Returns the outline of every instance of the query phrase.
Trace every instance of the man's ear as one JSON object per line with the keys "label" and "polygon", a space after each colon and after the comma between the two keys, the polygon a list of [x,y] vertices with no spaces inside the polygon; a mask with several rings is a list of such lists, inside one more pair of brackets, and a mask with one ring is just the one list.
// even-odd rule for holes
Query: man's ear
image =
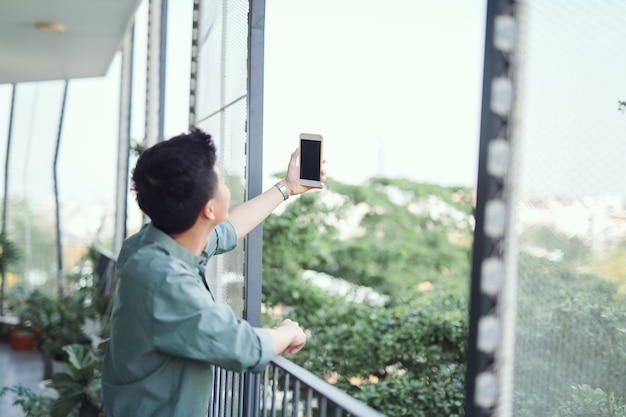
{"label": "man's ear", "polygon": [[215,212],[215,199],[211,199],[206,202],[201,211],[201,214],[211,221],[213,221],[216,219]]}

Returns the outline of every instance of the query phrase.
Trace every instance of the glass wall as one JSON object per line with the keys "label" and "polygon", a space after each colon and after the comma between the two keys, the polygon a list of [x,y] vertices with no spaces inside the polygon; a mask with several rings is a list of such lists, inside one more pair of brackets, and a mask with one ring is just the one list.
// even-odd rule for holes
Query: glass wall
{"label": "glass wall", "polygon": [[[9,267],[6,286],[8,292],[17,291],[20,286],[26,291],[39,289],[51,294],[56,293],[59,279],[56,234],[55,174],[57,181],[61,234],[63,270],[65,278],[76,273],[75,269],[92,244],[102,242],[102,237],[109,237],[113,229],[116,153],[115,142],[118,117],[118,91],[109,89],[96,78],[70,81],[61,125],[65,81],[50,81],[16,84],[15,99],[7,175],[7,238],[18,246],[19,260]],[[4,162],[7,149],[8,127],[13,89],[12,85],[1,85],[0,90],[0,106],[2,122],[0,156]],[[115,59],[111,66],[110,77],[119,85],[119,60]]]}
{"label": "glass wall", "polygon": [[[247,71],[248,41],[248,1],[243,0],[233,1],[201,1],[198,28],[198,54],[195,114],[195,124],[214,136],[218,149],[218,162],[231,193],[231,207],[240,204],[246,198],[247,130]],[[231,305],[237,314],[243,316],[244,266],[244,245],[240,244],[237,249],[227,254],[213,258],[207,270],[211,288],[216,292],[216,298]]]}

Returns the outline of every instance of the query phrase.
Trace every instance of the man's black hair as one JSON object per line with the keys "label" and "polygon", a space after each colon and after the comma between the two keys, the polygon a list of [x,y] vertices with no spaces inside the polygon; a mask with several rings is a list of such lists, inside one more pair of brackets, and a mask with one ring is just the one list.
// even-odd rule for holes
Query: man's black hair
{"label": "man's black hair", "polygon": [[132,188],[135,192],[137,202],[142,211],[150,218],[154,226],[168,234],[178,234],[191,228],[196,221],[201,209],[213,196],[217,185],[217,177],[214,169],[216,160],[216,148],[212,136],[194,127],[189,133],[185,133],[156,144],[142,152],[132,173]]}

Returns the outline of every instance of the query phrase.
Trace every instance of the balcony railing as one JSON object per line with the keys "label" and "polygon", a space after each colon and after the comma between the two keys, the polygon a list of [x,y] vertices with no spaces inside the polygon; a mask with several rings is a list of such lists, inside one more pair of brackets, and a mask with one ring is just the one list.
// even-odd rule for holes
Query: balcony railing
{"label": "balcony railing", "polygon": [[384,415],[283,357],[278,356],[258,375],[247,373],[243,374],[216,368],[213,401],[208,413],[208,417],[376,417],[384,417]]}

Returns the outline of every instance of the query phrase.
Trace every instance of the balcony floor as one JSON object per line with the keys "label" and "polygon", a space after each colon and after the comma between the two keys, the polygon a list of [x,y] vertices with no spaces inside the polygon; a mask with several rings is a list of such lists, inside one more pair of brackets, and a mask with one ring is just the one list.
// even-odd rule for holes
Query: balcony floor
{"label": "balcony floor", "polygon": [[[9,386],[20,384],[37,392],[39,383],[42,379],[43,371],[43,366],[41,353],[33,351],[14,351],[6,337],[0,338],[0,387]],[[12,406],[13,400],[12,394],[9,393],[0,399],[0,416],[5,417],[23,417],[24,415],[20,407],[16,407]]]}

